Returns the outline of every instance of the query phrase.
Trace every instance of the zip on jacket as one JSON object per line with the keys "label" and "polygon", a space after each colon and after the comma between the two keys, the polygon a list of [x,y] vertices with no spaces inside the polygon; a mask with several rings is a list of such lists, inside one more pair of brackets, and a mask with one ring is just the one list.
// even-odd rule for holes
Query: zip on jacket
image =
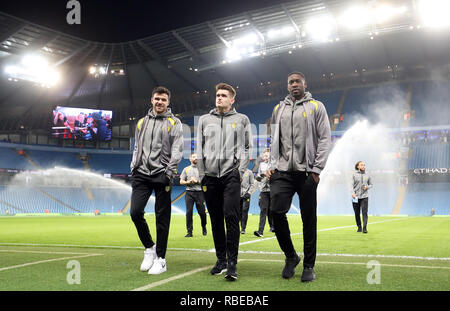
{"label": "zip on jacket", "polygon": [[220,114],[217,109],[213,109],[207,114],[201,116],[199,120],[196,139],[196,152],[198,156],[197,166],[199,171],[200,180],[206,175],[213,177],[221,177],[226,175],[235,169],[239,171],[241,179],[248,166],[250,155],[250,150],[252,146],[252,139],[249,119],[246,115],[238,113],[233,109],[226,113]]}
{"label": "zip on jacket", "polygon": [[[370,176],[364,172],[356,171],[355,171],[352,176],[352,193],[356,194],[357,198],[360,199],[367,198],[368,196],[368,191],[373,185]],[[367,186],[366,190],[362,190],[363,186]]]}
{"label": "zip on jacket", "polygon": [[[178,163],[181,161],[183,149],[183,137],[181,121],[173,115],[170,108],[163,115],[154,115],[151,107],[148,114],[143,118],[138,121],[135,132],[135,143],[132,160],[130,164],[130,169],[132,173],[137,168],[143,173],[150,175],[154,175],[163,172],[170,177],[177,172]],[[144,141],[144,137],[150,123],[152,128],[150,141]],[[144,160],[143,155],[144,143],[148,154]],[[153,145],[156,141],[160,142],[160,145]]]}
{"label": "zip on jacket", "polygon": [[[309,92],[306,92],[304,97],[300,101],[292,102],[289,95],[274,108],[271,119],[270,132],[271,139],[270,144],[270,169],[275,169],[280,170],[279,164],[281,155],[280,148],[280,144],[286,144],[285,146],[290,147],[292,155],[294,154],[295,145],[294,136],[296,132],[300,130],[292,120],[292,124],[286,124],[280,121],[284,111],[288,105],[292,105],[292,110],[297,105],[302,105],[302,114],[306,121],[306,131],[304,136],[305,140],[304,158],[306,165],[305,169],[307,173],[312,172],[319,174],[324,169],[331,147],[331,131],[328,117],[325,106],[320,101],[314,100]],[[289,168],[284,170],[292,170],[297,171],[302,169],[296,166],[295,163],[289,162]],[[290,132],[291,137],[285,137],[280,135],[280,130],[284,133]],[[281,129],[281,127],[286,128],[286,126],[293,126],[291,131]],[[289,161],[294,161],[294,156],[291,156]]]}

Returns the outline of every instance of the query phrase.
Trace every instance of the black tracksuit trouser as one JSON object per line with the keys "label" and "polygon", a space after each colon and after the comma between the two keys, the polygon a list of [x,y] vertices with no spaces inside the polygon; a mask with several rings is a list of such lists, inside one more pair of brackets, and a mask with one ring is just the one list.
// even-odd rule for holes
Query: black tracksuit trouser
{"label": "black tracksuit trouser", "polygon": [[363,199],[358,199],[358,202],[352,202],[355,215],[356,225],[357,223],[358,228],[361,228],[361,220],[360,215],[362,211],[363,221],[363,228],[367,228],[368,216],[368,198],[361,198]]}
{"label": "black tracksuit trouser", "polygon": [[150,248],[155,244],[153,241],[149,231],[148,225],[144,217],[144,210],[153,191],[155,191],[155,206],[156,228],[157,239],[156,246],[156,252],[158,257],[165,258],[168,238],[171,214],[171,188],[170,181],[164,172],[150,176],[137,172],[133,172],[131,180],[132,182],[132,188],[130,214],[131,218],[134,223],[141,241],[145,248]]}
{"label": "black tracksuit trouser", "polygon": [[[240,176],[239,172],[236,168],[228,174],[219,178],[215,177],[205,176],[202,180],[202,185],[208,210],[210,217],[214,243],[218,260],[237,263],[240,233],[239,229],[240,211]],[[225,231],[226,224],[226,233]]]}
{"label": "black tracksuit trouser", "polygon": [[245,231],[248,219],[248,214],[250,206],[250,196],[248,195],[245,196],[240,198],[241,221],[241,230],[243,230]]}
{"label": "black tracksuit trouser", "polygon": [[262,235],[264,231],[264,229],[266,222],[266,217],[267,217],[269,224],[270,228],[273,228],[273,224],[272,213],[270,210],[270,193],[271,192],[268,191],[264,192],[260,192],[259,198],[260,216],[258,232]]}
{"label": "black tracksuit trouser", "polygon": [[289,210],[291,206],[293,196],[297,193],[300,201],[300,208],[303,227],[304,255],[303,267],[314,268],[316,256],[317,228],[317,200],[316,196],[317,184],[314,180],[311,174],[304,172],[285,172],[275,171],[270,178],[270,187],[271,203],[270,207],[272,214],[275,232],[279,245],[287,258],[294,258],[296,253],[291,239],[288,221],[286,214]]}
{"label": "black tracksuit trouser", "polygon": [[193,207],[195,202],[197,211],[200,217],[201,221],[201,225],[204,230],[206,227],[207,221],[205,209],[204,203],[205,204],[204,196],[202,191],[192,191],[188,190],[185,195],[186,213],[186,224],[187,232],[192,234],[193,228]]}

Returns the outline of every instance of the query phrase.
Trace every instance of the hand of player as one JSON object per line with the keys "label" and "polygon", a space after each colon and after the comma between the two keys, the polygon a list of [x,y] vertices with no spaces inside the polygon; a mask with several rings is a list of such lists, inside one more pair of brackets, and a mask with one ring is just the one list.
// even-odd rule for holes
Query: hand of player
{"label": "hand of player", "polygon": [[364,185],[362,188],[364,191],[368,188]]}
{"label": "hand of player", "polygon": [[356,194],[353,193],[352,196],[353,199],[356,198]]}
{"label": "hand of player", "polygon": [[274,170],[267,170],[266,175],[267,180],[270,180],[270,176],[276,171]]}
{"label": "hand of player", "polygon": [[314,180],[316,184],[318,184],[320,180],[320,179],[319,175],[315,173],[311,173]]}

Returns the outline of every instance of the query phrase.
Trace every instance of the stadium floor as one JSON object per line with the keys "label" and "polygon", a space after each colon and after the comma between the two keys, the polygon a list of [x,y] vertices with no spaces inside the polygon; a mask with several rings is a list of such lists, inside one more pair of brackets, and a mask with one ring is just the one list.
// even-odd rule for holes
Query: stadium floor
{"label": "stadium floor", "polygon": [[[315,282],[307,284],[300,282],[301,269],[300,264],[293,279],[285,280],[281,278],[284,261],[274,234],[266,231],[263,239],[253,236],[259,217],[250,214],[246,235],[241,235],[237,282],[228,282],[221,276],[210,276],[209,270],[215,262],[211,229],[206,237],[201,235],[199,216],[194,217],[194,238],[185,239],[185,217],[175,214],[172,219],[167,256],[167,273],[151,276],[138,270],[143,254],[134,226],[128,216],[110,216],[82,217],[72,216],[50,217],[0,217],[0,257],[0,290],[61,291],[120,291],[139,290],[162,291],[252,291],[421,291],[450,291],[450,217],[369,217],[368,234],[357,233],[353,217],[345,216],[319,216],[318,221],[318,253],[315,270],[317,278]],[[301,221],[299,215],[289,215],[290,227],[297,252],[302,254]],[[147,215],[151,233],[155,232],[154,215]],[[75,280],[73,272],[79,262],[79,284]]]}

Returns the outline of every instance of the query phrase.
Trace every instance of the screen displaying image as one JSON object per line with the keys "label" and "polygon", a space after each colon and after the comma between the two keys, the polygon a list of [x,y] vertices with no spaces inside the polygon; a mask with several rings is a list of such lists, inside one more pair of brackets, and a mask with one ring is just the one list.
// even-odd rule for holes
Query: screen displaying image
{"label": "screen displaying image", "polygon": [[58,138],[91,141],[110,141],[112,134],[112,111],[106,110],[100,110],[83,108],[65,107],[57,106],[53,111],[52,136]]}

